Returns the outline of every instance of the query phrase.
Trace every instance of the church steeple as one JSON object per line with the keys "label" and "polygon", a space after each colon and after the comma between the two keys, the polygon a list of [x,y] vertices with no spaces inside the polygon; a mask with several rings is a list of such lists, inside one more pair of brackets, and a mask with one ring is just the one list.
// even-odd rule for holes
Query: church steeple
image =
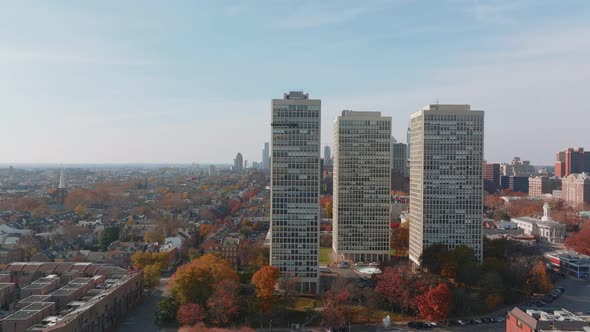
{"label": "church steeple", "polygon": [[59,184],[56,193],[56,199],[58,203],[63,204],[64,204],[67,194],[67,188],[65,183],[65,179],[63,165],[62,166],[60,172]]}
{"label": "church steeple", "polygon": [[66,188],[65,183],[64,172],[63,167],[62,165],[60,172],[59,184],[58,188],[63,189],[65,189]]}
{"label": "church steeple", "polygon": [[551,208],[547,202],[545,202],[543,207],[544,213],[544,214],[541,220],[544,221],[549,221],[551,220],[550,213]]}

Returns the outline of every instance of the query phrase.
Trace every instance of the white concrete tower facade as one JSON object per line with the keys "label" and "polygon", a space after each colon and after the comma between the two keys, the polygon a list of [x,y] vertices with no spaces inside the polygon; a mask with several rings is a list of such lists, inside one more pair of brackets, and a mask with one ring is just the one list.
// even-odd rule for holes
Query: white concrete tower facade
{"label": "white concrete tower facade", "polygon": [[300,282],[299,293],[319,293],[319,255],[320,197],[320,153],[321,101],[317,99],[309,99],[309,95],[302,92],[290,92],[285,94],[283,99],[272,99],[271,168],[271,237],[270,264],[279,268],[282,278],[297,278]]}
{"label": "white concrete tower facade", "polygon": [[471,110],[469,105],[444,105],[432,104],[411,115],[410,186],[410,261],[420,265],[420,257],[424,249],[433,244],[438,243],[446,244],[448,248],[452,249],[459,245],[467,245],[473,249],[478,260],[482,260],[482,226],[483,180],[482,169],[484,146],[484,112]]}
{"label": "white concrete tower facade", "polygon": [[383,117],[380,112],[365,112],[343,111],[341,116],[337,117],[334,127],[334,168],[333,183],[334,187],[333,204],[333,248],[337,258],[359,262],[378,262],[388,260],[390,247],[389,234],[390,211],[391,159],[391,117]]}

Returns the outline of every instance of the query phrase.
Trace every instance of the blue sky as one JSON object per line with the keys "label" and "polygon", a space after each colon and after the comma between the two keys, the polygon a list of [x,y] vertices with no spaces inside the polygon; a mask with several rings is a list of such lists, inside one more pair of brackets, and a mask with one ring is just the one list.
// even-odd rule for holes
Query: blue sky
{"label": "blue sky", "polygon": [[396,0],[354,1],[276,1],[87,1],[17,1],[3,4],[0,16],[0,163],[230,162],[238,151],[248,160],[260,160],[263,142],[269,140],[270,98],[280,98],[287,90],[304,90],[323,102],[322,142],[331,144],[333,118],[343,109],[380,112],[393,117],[393,134],[403,142],[410,113],[429,103],[467,103],[486,112],[486,158],[491,161],[507,161],[517,155],[538,164],[551,164],[556,151],[568,146],[590,146],[588,95],[590,80],[590,1],[505,0],[497,1],[451,0],[429,1]]}

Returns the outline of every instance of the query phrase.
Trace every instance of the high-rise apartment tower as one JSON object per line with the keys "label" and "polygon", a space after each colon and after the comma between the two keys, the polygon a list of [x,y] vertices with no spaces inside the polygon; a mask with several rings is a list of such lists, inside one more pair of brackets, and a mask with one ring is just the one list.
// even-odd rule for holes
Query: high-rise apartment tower
{"label": "high-rise apartment tower", "polygon": [[410,204],[410,261],[420,265],[420,257],[424,249],[433,244],[441,243],[452,249],[460,245],[467,245],[473,249],[477,258],[482,261],[482,228],[483,180],[482,175],[484,124],[484,111],[471,111],[469,105],[445,105],[431,104],[411,115]]}
{"label": "high-rise apartment tower", "polygon": [[299,279],[298,292],[303,293],[319,293],[319,238],[320,206],[319,202],[320,188],[320,154],[321,100],[309,99],[309,95],[302,92],[290,92],[285,94],[283,99],[272,99],[271,168],[271,236],[270,264],[280,269],[281,278],[295,278]]}
{"label": "high-rise apartment tower", "polygon": [[389,236],[390,209],[391,159],[391,117],[383,117],[380,112],[365,112],[343,111],[341,116],[337,117],[334,127],[334,169],[333,182],[334,186],[333,205],[333,249],[338,258],[358,262],[378,262],[388,260],[390,247]]}

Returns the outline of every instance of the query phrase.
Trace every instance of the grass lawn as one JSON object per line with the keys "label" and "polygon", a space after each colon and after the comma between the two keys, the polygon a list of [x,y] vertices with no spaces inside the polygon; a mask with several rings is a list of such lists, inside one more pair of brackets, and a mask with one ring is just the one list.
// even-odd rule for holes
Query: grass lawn
{"label": "grass lawn", "polygon": [[305,311],[309,309],[314,309],[316,306],[316,299],[310,297],[300,296],[296,298],[294,303],[292,309],[298,311]]}
{"label": "grass lawn", "polygon": [[329,256],[332,252],[332,248],[325,248],[321,247],[320,250],[320,263],[321,265],[325,265],[329,264],[330,260],[329,261]]}

